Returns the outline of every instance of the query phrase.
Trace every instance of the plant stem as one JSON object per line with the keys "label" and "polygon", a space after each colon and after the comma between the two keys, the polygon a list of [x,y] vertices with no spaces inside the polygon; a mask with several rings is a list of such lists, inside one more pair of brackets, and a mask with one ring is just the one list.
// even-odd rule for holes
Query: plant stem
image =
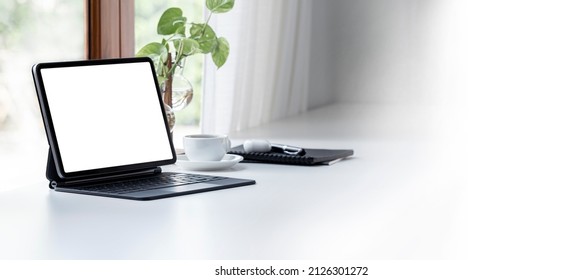
{"label": "plant stem", "polygon": [[213,14],[213,12],[211,11],[204,25],[201,34],[202,32],[201,37],[205,36],[204,35],[204,34],[206,27],[207,27],[210,20]]}
{"label": "plant stem", "polygon": [[173,76],[176,68],[180,61],[183,57],[183,41],[180,41],[179,49],[177,50],[176,51],[176,58],[175,63],[171,63],[171,67],[169,71],[169,76]]}
{"label": "plant stem", "polygon": [[[171,107],[172,107],[172,86],[173,78],[171,74],[168,74],[167,80],[165,81],[164,94],[163,99],[165,104]],[[168,67],[172,66],[173,68],[172,62],[172,58],[171,54],[168,54],[168,59],[167,63]]]}

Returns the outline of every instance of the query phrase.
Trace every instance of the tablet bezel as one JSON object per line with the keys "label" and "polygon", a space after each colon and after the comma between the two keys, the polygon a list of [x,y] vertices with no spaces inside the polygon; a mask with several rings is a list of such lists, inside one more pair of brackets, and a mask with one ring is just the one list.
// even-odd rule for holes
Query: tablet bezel
{"label": "tablet bezel", "polygon": [[[175,163],[177,159],[165,111],[164,105],[160,91],[153,62],[149,57],[139,57],[137,58],[105,59],[101,60],[88,60],[40,63],[36,64],[32,67],[32,72],[42,117],[48,141],[55,165],[56,172],[60,179],[65,180],[98,177],[102,177],[113,174],[129,173],[138,170],[142,170]],[[41,70],[51,68],[57,68],[116,64],[137,63],[144,63],[145,61],[149,64],[155,84],[160,106],[160,112],[163,118],[172,155],[171,159],[117,166],[87,170],[71,172],[65,172],[63,167],[58,140],[56,136],[51,115],[50,107],[45,90]]]}

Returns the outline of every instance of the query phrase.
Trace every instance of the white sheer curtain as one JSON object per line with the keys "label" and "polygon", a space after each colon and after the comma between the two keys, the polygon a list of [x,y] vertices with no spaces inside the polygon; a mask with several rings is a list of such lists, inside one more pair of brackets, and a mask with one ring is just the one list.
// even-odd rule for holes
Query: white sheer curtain
{"label": "white sheer curtain", "polygon": [[274,120],[303,112],[307,109],[310,51],[311,21],[311,0],[237,0],[234,9],[226,14],[213,15],[211,22],[218,36],[225,36],[230,41],[230,55],[227,62],[222,68],[217,70],[210,60],[205,65],[205,76],[202,111],[201,128],[203,133],[228,133],[259,125]]}

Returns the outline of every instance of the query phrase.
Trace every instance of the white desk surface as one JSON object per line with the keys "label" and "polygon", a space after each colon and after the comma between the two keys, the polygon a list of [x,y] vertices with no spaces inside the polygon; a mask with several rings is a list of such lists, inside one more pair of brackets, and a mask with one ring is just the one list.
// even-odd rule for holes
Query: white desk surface
{"label": "white desk surface", "polygon": [[[310,167],[262,164],[240,164],[227,171],[199,173],[256,179],[257,185],[144,202],[62,193],[50,191],[42,173],[31,174],[29,184],[0,194],[0,259],[292,259],[410,259],[455,258],[463,255],[462,174],[457,168],[460,161],[448,149],[447,128],[427,110],[402,107],[381,107],[370,105],[333,105],[292,118],[233,135],[233,144],[239,144],[246,138],[263,138],[282,143],[313,148],[353,148],[356,156],[331,166]],[[178,168],[170,165],[166,170]]]}

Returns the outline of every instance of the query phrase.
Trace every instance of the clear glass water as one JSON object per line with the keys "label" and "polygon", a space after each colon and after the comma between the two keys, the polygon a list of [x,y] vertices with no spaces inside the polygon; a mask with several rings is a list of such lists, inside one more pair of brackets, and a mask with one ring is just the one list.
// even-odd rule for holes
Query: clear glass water
{"label": "clear glass water", "polygon": [[180,74],[175,74],[173,78],[172,87],[172,109],[175,111],[179,111],[183,109],[190,104],[194,95],[193,92],[193,88],[189,81],[185,77]]}

